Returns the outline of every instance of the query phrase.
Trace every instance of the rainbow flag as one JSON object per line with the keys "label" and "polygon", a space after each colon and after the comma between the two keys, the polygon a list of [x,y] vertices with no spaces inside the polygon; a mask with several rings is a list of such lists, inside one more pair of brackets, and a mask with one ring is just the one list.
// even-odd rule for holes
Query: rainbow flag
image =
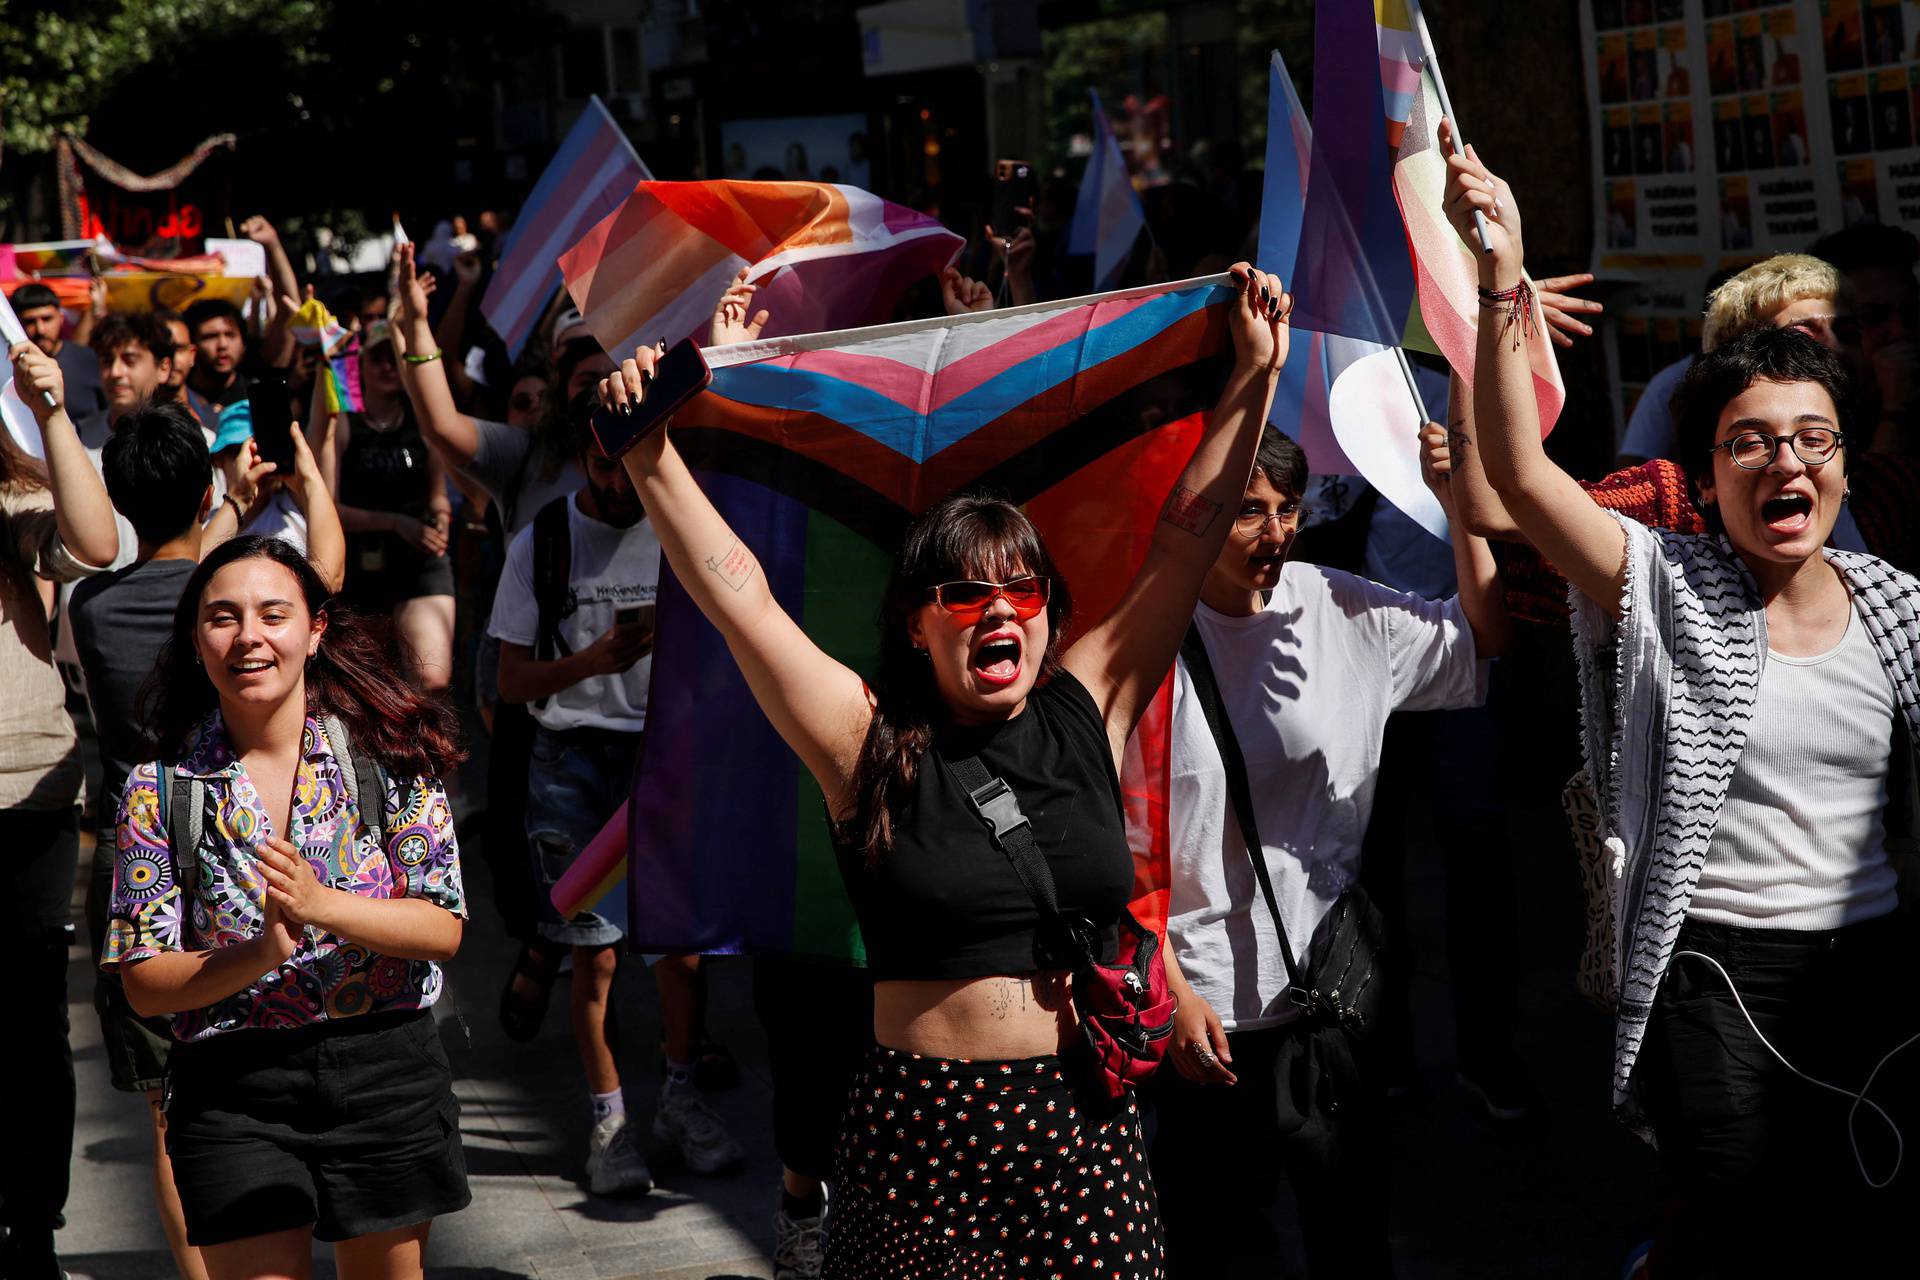
{"label": "rainbow flag", "polygon": [[289,332],[300,345],[320,347],[323,360],[320,372],[327,411],[331,414],[362,411],[358,335],[346,330],[318,298],[307,298],[294,313],[289,322]]}
{"label": "rainbow flag", "polygon": [[[1504,314],[1479,307],[1477,267],[1473,251],[1459,238],[1441,207],[1447,178],[1446,159],[1436,131],[1443,113],[1435,62],[1423,62],[1393,170],[1393,185],[1414,267],[1418,304],[1412,318],[1421,327],[1421,348],[1439,352],[1460,376],[1470,382],[1474,376],[1477,326],[1483,314],[1503,323]],[[1526,344],[1542,434],[1552,430],[1567,395],[1538,300],[1534,304],[1530,335],[1519,335]],[[1413,10],[1413,21],[1421,26],[1417,4]]]}
{"label": "rainbow flag", "polygon": [[[872,671],[878,637],[872,621],[891,556],[906,520],[957,487],[986,484],[1027,505],[1076,589],[1078,616],[1094,621],[1113,604],[1145,550],[1160,503],[1198,437],[1201,411],[1216,398],[1227,367],[1226,307],[1234,292],[1224,276],[972,315],[712,348],[713,385],[675,418],[674,437],[723,515],[759,558],[775,596],[822,648],[858,670]],[[759,711],[727,649],[669,573],[662,576],[649,704],[649,732],[630,808],[630,941],[642,950],[772,951],[859,960],[858,936],[826,833],[821,793]],[[1158,776],[1147,763],[1123,776],[1131,808],[1165,804],[1164,759]],[[1151,902],[1162,859],[1143,859],[1145,910]]]}
{"label": "rainbow flag", "polygon": [[1417,9],[1417,0],[1374,0],[1376,34],[1388,147],[1397,151],[1412,108],[1425,58],[1413,16]]}
{"label": "rainbow flag", "polygon": [[16,270],[22,276],[28,278],[59,277],[90,277],[93,273],[93,255],[103,248],[111,247],[104,238],[47,242],[17,243],[11,246]]}
{"label": "rainbow flag", "polygon": [[888,319],[905,286],[947,267],[965,242],[935,220],[850,186],[800,182],[642,182],[618,209],[590,229],[559,261],[568,291],[605,350],[618,355],[663,338],[670,344],[706,331],[716,302],[743,266],[762,287],[754,306],[768,308],[790,332],[871,324]]}
{"label": "rainbow flag", "polygon": [[546,167],[501,246],[499,260],[482,299],[481,312],[505,342],[512,357],[517,359],[557,286],[557,261],[596,224],[618,209],[637,184],[653,177],[601,100],[594,95]]}

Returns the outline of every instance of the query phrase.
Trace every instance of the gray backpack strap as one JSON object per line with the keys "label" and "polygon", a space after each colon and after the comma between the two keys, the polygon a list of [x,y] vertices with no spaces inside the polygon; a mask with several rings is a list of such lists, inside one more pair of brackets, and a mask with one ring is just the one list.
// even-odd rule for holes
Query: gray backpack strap
{"label": "gray backpack strap", "polygon": [[[375,760],[353,749],[349,732],[338,716],[330,714],[323,719],[323,729],[342,771],[343,780],[349,799],[360,813],[361,819],[378,844],[384,849],[387,823],[387,792],[385,771]],[[371,806],[362,801],[364,796],[374,797]]]}
{"label": "gray backpack strap", "polygon": [[181,774],[176,767],[163,761],[160,765],[159,790],[159,818],[167,833],[175,880],[181,886],[183,911],[188,911],[196,892],[199,873],[198,849],[204,826],[204,811],[207,793],[204,782],[197,778]]}

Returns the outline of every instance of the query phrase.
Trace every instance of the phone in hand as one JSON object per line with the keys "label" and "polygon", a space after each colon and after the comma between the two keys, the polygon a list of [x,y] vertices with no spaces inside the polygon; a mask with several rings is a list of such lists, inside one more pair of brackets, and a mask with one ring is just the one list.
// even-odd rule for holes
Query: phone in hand
{"label": "phone in hand", "polygon": [[653,604],[616,607],[614,611],[615,626],[623,630],[633,629],[652,630],[655,608]]}
{"label": "phone in hand", "polygon": [[1031,215],[1020,210],[1032,210],[1036,197],[1036,184],[1032,164],[1024,160],[1002,159],[997,161],[990,222],[996,236],[1010,240],[1020,228],[1029,223]]}
{"label": "phone in hand", "polygon": [[697,343],[689,337],[673,347],[656,363],[643,401],[624,414],[604,405],[594,409],[589,423],[603,452],[616,459],[657,428],[712,382],[712,374]]}
{"label": "phone in hand", "polygon": [[293,421],[289,387],[283,379],[271,376],[262,376],[252,380],[248,394],[249,407],[253,436],[260,460],[274,464],[277,473],[284,476],[292,472],[296,460],[292,438]]}

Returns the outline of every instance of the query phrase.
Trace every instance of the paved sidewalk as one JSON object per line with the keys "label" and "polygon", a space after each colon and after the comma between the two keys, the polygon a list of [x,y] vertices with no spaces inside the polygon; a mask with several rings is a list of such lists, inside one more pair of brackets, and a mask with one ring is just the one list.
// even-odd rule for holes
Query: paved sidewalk
{"label": "paved sidewalk", "polygon": [[[589,1196],[583,1181],[588,1108],[566,1021],[567,977],[559,978],[543,1035],[524,1047],[504,1038],[494,1011],[514,953],[493,912],[481,858],[467,863],[475,904],[462,952],[450,968],[452,1002],[443,1000],[438,1011],[462,1106],[461,1126],[474,1198],[470,1208],[437,1222],[429,1244],[429,1274],[447,1280],[703,1280],[709,1277],[770,1277],[771,1217],[780,1173],[770,1138],[770,1095],[761,1036],[749,1000],[750,961],[729,958],[712,964],[710,1024],[741,1059],[740,1086],[708,1096],[748,1153],[745,1170],[717,1180],[692,1175],[665,1153],[648,1153],[659,1188],[643,1198],[612,1200]],[[111,1090],[102,1053],[83,929],[68,970],[79,1100],[69,1224],[58,1236],[62,1257],[75,1280],[159,1280],[173,1271],[152,1205],[149,1136],[144,1099]],[[626,1095],[639,1123],[646,1126],[659,1085],[657,1003],[650,978],[635,959],[617,983],[617,1002]],[[316,1277],[332,1278],[330,1250],[316,1249]],[[471,1035],[470,1047],[452,1006],[455,1002]]]}

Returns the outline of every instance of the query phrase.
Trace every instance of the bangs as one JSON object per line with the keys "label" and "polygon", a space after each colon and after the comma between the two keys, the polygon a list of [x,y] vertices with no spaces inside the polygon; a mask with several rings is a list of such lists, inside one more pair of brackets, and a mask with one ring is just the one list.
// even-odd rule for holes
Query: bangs
{"label": "bangs", "polygon": [[1018,509],[1006,504],[979,507],[943,521],[932,529],[915,562],[905,566],[905,576],[915,587],[926,588],[941,582],[957,580],[1006,581],[1025,575],[1051,576],[1051,565],[1034,526]]}

